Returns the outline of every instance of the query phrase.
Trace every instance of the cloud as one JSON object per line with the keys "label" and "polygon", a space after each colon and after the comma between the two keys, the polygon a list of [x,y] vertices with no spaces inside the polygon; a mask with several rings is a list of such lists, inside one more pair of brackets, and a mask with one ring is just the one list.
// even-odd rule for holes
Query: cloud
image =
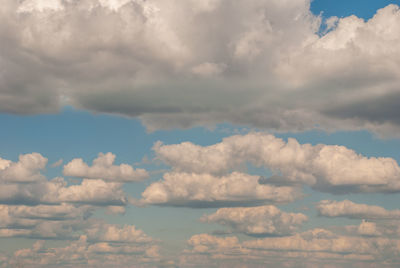
{"label": "cloud", "polygon": [[236,251],[240,254],[241,249],[239,241],[236,237],[216,237],[211,235],[205,234],[201,234],[199,235],[195,235],[190,238],[187,242],[189,246],[191,246],[193,251],[197,253],[209,253],[215,251]]}
{"label": "cloud", "polygon": [[266,167],[275,174],[269,179],[261,178],[259,183],[266,183],[286,185],[303,183],[317,190],[341,194],[353,192],[398,192],[400,188],[400,167],[394,159],[382,157],[365,157],[343,146],[318,144],[314,146],[309,144],[299,144],[295,139],[289,138],[287,142],[268,134],[259,132],[233,136],[225,138],[219,143],[208,146],[200,146],[187,142],[171,145],[164,145],[159,142],[153,148],[158,159],[171,166],[175,172],[179,172],[222,175],[240,169],[248,163],[258,167]]}
{"label": "cloud", "polygon": [[127,204],[127,199],[122,189],[122,183],[108,183],[101,180],[83,180],[81,184],[67,186],[66,181],[62,178],[55,178],[49,181],[44,181],[39,183],[25,184],[1,184],[0,197],[0,204],[11,204],[18,205],[22,204],[27,205],[50,204],[59,204],[64,202],[71,203],[89,204],[103,206],[115,205],[119,206]]}
{"label": "cloud", "polygon": [[268,203],[290,202],[301,196],[296,188],[290,187],[277,187],[270,185],[258,184],[259,177],[237,172],[235,172],[221,177],[208,174],[184,173],[165,173],[161,181],[153,183],[147,187],[142,194],[141,202],[145,204],[195,207],[215,207],[226,206],[257,205]]}
{"label": "cloud", "polygon": [[389,211],[382,207],[373,205],[360,204],[354,203],[348,200],[341,201],[323,200],[316,205],[318,212],[321,216],[332,217],[345,217],[355,219],[381,220],[400,219],[400,210],[393,210]]}
{"label": "cloud", "polygon": [[0,213],[1,217],[0,224],[0,229],[2,230],[1,237],[19,237],[39,239],[57,239],[61,240],[68,239],[76,239],[78,236],[78,232],[86,228],[91,222],[87,220],[92,214],[96,208],[87,205],[79,206],[64,203],[60,205],[39,205],[35,206],[13,205],[0,205]]}
{"label": "cloud", "polygon": [[[235,5],[226,0],[196,1],[145,1],[137,0],[39,1],[27,0],[19,2],[5,0],[0,10],[0,38],[4,41],[0,46],[0,66],[6,67],[0,78],[0,112],[24,114],[57,112],[64,104],[97,112],[139,117],[149,129],[153,129],[207,125],[224,122],[282,131],[304,130],[317,127],[330,130],[366,128],[384,135],[398,133],[399,124],[395,102],[389,100],[389,96],[396,95],[399,78],[398,49],[400,14],[396,5],[390,5],[378,11],[372,19],[365,21],[354,16],[326,20],[329,31],[321,36],[317,35],[323,19],[310,13],[310,0],[280,1],[237,1]],[[365,101],[372,103],[366,109],[358,106]],[[380,103],[388,103],[384,110],[378,109]]]}
{"label": "cloud", "polygon": [[139,265],[144,265],[149,263],[158,261],[158,246],[150,243],[140,245],[136,245],[99,242],[101,243],[93,243],[89,242],[86,236],[82,234],[77,241],[73,241],[68,245],[64,247],[46,247],[45,241],[38,241],[33,244],[32,248],[22,249],[16,251],[13,256],[9,256],[6,260],[6,265],[13,266],[19,265],[33,267],[52,267],[56,266],[65,267],[70,267],[71,265],[75,267],[131,267],[132,264]]}
{"label": "cloud", "polygon": [[376,223],[372,222],[368,222],[364,220],[363,220],[361,224],[359,226],[357,232],[358,230],[358,234],[366,236],[379,236],[383,234],[377,230],[377,228]]}
{"label": "cloud", "polygon": [[[73,183],[67,181],[60,177],[49,180],[39,172],[45,168],[48,160],[37,153],[20,155],[18,163],[4,159],[0,159],[0,238],[8,238],[41,239],[30,248],[17,250],[13,255],[3,253],[0,258],[0,267],[28,266],[33,267],[52,267],[56,266],[67,267],[127,267],[133,264],[152,267],[160,260],[158,241],[152,238],[132,225],[118,225],[105,223],[91,216],[100,208],[104,208],[114,213],[124,213],[128,199],[122,188],[122,180],[131,181],[133,168],[127,165],[112,166],[115,156],[111,154],[101,155],[95,160],[92,167],[86,166],[88,174],[94,175],[104,169],[104,179],[83,179]],[[46,247],[45,240],[59,241],[59,247]]]}
{"label": "cloud", "polygon": [[99,153],[98,158],[93,160],[93,165],[89,167],[81,158],[74,159],[70,162],[64,166],[63,173],[66,176],[70,176],[89,179],[101,179],[106,181],[125,182],[129,182],[140,181],[148,178],[149,176],[146,170],[142,169],[135,169],[131,166],[126,164],[122,164],[118,166],[113,165],[116,157],[114,154],[110,153],[102,154],[104,153]]}
{"label": "cloud", "polygon": [[94,166],[90,167],[84,164],[77,167],[72,164],[82,160],[73,161],[67,165],[73,172],[86,172],[88,176],[98,176],[107,180],[97,179],[84,179],[78,184],[69,184],[63,178],[57,177],[49,180],[39,172],[46,167],[47,159],[38,153],[20,155],[18,162],[14,162],[0,158],[0,204],[15,205],[29,205],[50,204],[54,205],[63,203],[90,204],[100,206],[123,206],[127,204],[127,198],[122,189],[123,184],[118,181],[127,180],[140,179],[148,175],[146,171],[139,169],[135,170],[130,166],[124,164],[117,166],[112,165],[115,156],[111,154],[101,155],[94,162]]}
{"label": "cloud", "polygon": [[[218,237],[205,234],[194,235],[187,241],[189,248],[184,251],[183,260],[185,261],[183,267],[189,267],[188,262],[192,264],[200,261],[201,265],[206,266],[218,267],[215,262],[234,265],[246,265],[252,267],[258,267],[267,264],[273,267],[284,265],[286,267],[325,267],[327,259],[333,267],[359,267],[356,265],[367,267],[374,267],[378,264],[384,263],[388,267],[394,267],[398,261],[398,253],[399,251],[398,244],[400,240],[376,237],[367,237],[341,236],[324,229],[315,229],[285,237],[268,237],[260,239],[248,240],[241,242],[234,236],[228,237]],[[305,266],[298,266],[300,262]]]}
{"label": "cloud", "polygon": [[42,181],[46,178],[39,172],[47,166],[48,159],[44,157],[38,153],[19,155],[19,162],[14,162],[0,158],[0,182],[4,182],[25,183],[29,182]]}
{"label": "cloud", "polygon": [[355,237],[339,236],[327,230],[321,229],[314,229],[303,233],[288,237],[268,238],[261,239],[250,241],[245,241],[243,244],[246,248],[262,250],[293,251],[314,252],[327,252],[342,255],[352,254],[367,255],[380,255],[381,259],[386,254],[386,250],[390,251],[394,255],[398,254],[397,240],[382,238],[370,239]]}
{"label": "cloud", "polygon": [[65,202],[86,204],[99,205],[123,205],[127,203],[127,199],[122,189],[122,183],[108,183],[101,180],[88,180],[84,179],[81,184],[77,185],[73,185],[66,187],[61,187],[55,192],[51,192],[43,199],[52,202]]}
{"label": "cloud", "polygon": [[59,160],[55,162],[52,164],[51,163],[51,167],[54,167],[52,168],[56,167],[61,166],[63,162],[63,159],[59,159]]}
{"label": "cloud", "polygon": [[287,235],[295,232],[300,225],[308,219],[304,214],[298,213],[288,213],[280,211],[276,206],[261,206],[257,207],[246,208],[242,207],[232,208],[223,208],[219,209],[214,213],[210,215],[204,215],[201,219],[203,222],[216,223],[229,226],[235,231],[242,232],[248,235],[263,236],[272,236]]}
{"label": "cloud", "polygon": [[108,224],[96,224],[92,226],[87,230],[88,239],[93,241],[127,243],[134,243],[143,244],[147,243],[154,242],[152,238],[148,237],[143,231],[137,229],[132,225],[124,225],[121,229],[119,226]]}
{"label": "cloud", "polygon": [[[103,207],[114,213],[124,213],[125,207],[128,203],[128,198],[122,188],[124,183],[118,182],[106,181],[99,179],[84,179],[75,184],[69,182],[60,177],[49,180],[39,172],[46,167],[47,159],[37,153],[20,155],[18,163],[4,159],[0,159],[0,222],[1,236],[12,237],[16,236],[21,237],[45,239],[76,239],[80,231],[94,225],[93,219],[88,219],[97,208]],[[101,158],[94,163],[101,163]],[[123,174],[130,175],[129,171]],[[112,171],[115,167],[110,165]],[[120,166],[116,167],[118,171]]]}

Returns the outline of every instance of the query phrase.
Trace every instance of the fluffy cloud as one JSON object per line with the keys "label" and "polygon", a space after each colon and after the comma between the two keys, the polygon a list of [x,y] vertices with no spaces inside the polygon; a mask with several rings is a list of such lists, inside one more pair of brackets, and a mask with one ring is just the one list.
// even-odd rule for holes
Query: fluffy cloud
{"label": "fluffy cloud", "polygon": [[[86,166],[88,177],[103,173],[103,180],[94,178],[79,180],[73,183],[59,177],[49,180],[39,172],[44,169],[47,163],[47,159],[37,153],[20,155],[18,163],[4,159],[0,159],[0,237],[18,237],[42,239],[76,239],[83,233],[90,234],[89,239],[107,243],[127,243],[121,250],[125,252],[134,250],[129,243],[149,243],[153,241],[141,231],[132,226],[125,226],[121,228],[111,225],[105,225],[91,217],[95,210],[103,207],[109,212],[115,214],[123,214],[128,203],[128,198],[123,190],[123,180],[129,181],[148,174],[143,170],[135,170],[129,165],[112,166],[115,156],[111,154],[99,155],[92,167]],[[115,254],[120,251],[115,247],[111,247]]]}
{"label": "fluffy cloud", "polygon": [[330,31],[320,37],[317,33],[321,24],[321,18],[310,13],[310,0],[278,1],[237,1],[233,4],[225,0],[196,1],[160,0],[147,1],[137,0],[116,1],[110,0],[64,1],[4,0],[0,12],[0,38],[5,41],[0,44],[0,66],[4,66],[0,81],[0,108],[2,112],[25,114],[56,112],[64,103],[93,111],[140,117],[149,129],[180,127],[228,122],[278,130],[300,130],[318,127],[328,129],[353,129],[366,128],[386,134],[398,129],[399,123],[396,105],[399,94],[397,85],[400,79],[398,54],[400,15],[397,5],[390,5],[378,11],[372,19],[365,21],[354,16],[326,20]]}
{"label": "fluffy cloud", "polygon": [[67,181],[60,177],[49,180],[39,172],[45,168],[48,160],[38,153],[32,153],[30,154],[20,155],[18,162],[14,162],[0,158],[0,204],[19,205],[59,204],[63,203],[88,204],[100,206],[123,206],[127,204],[127,198],[122,189],[122,181],[140,180],[148,176],[147,171],[140,169],[134,170],[131,166],[124,164],[117,166],[112,165],[115,155],[109,153],[104,155],[100,154],[98,158],[93,161],[94,165],[89,167],[79,159],[75,159],[65,166],[64,172],[70,175],[79,176],[86,176],[90,179],[84,179],[78,184],[68,184]]}
{"label": "fluffy cloud", "polygon": [[224,138],[222,142],[208,146],[199,146],[188,142],[172,145],[164,145],[158,142],[154,147],[157,158],[169,165],[177,172],[193,172],[201,174],[206,173],[218,175],[225,174],[244,166],[247,162],[259,167],[266,167],[277,175],[270,179],[260,179],[260,183],[288,184],[293,183],[303,183],[322,191],[338,193],[359,192],[396,192],[400,190],[400,168],[397,162],[392,158],[374,157],[367,158],[344,146],[299,144],[295,139],[290,138],[287,142],[268,134],[262,133],[250,133],[246,135],[238,135]]}
{"label": "fluffy cloud", "polygon": [[306,215],[299,213],[284,213],[274,206],[259,206],[261,207],[247,208],[240,207],[236,208],[223,208],[219,209],[213,214],[203,216],[201,220],[205,222],[213,222],[229,226],[235,230],[250,235],[287,235],[292,233],[298,229],[296,228],[308,219]]}
{"label": "fluffy cloud", "polygon": [[46,179],[40,172],[40,170],[43,170],[47,164],[48,159],[44,157],[38,153],[30,153],[32,154],[19,155],[19,162],[13,162],[9,160],[3,159],[0,158],[0,182],[21,183],[33,182],[38,181],[42,181]]}
{"label": "fluffy cloud", "polygon": [[67,182],[62,178],[57,177],[51,180],[37,183],[25,184],[1,184],[0,197],[0,204],[14,204],[37,205],[42,203],[45,204],[58,204],[63,202],[109,206],[110,205],[115,205],[119,206],[127,203],[127,198],[123,192],[121,183],[108,183],[101,180],[83,180],[80,184],[67,186]]}
{"label": "fluffy cloud", "polygon": [[359,225],[357,230],[358,232],[358,234],[368,236],[379,236],[383,234],[377,230],[377,228],[376,223],[372,222],[368,222],[364,220],[363,220],[361,224]]}
{"label": "fluffy cloud", "polygon": [[55,192],[51,192],[42,199],[51,202],[65,202],[86,204],[101,205],[123,205],[127,203],[127,199],[122,189],[122,184],[118,183],[108,183],[101,180],[83,180],[81,184],[77,185],[73,185],[66,187],[61,187]]}
{"label": "fluffy cloud", "polygon": [[276,203],[279,202],[290,202],[301,196],[295,187],[279,187],[263,184],[258,184],[259,176],[253,176],[243,173],[235,172],[222,177],[215,176],[208,174],[182,173],[165,173],[161,181],[153,183],[147,187],[142,194],[141,202],[145,204],[164,205],[178,206],[201,207],[235,206],[236,205],[258,205],[270,202]]}
{"label": "fluffy cloud", "polygon": [[99,153],[98,158],[93,160],[93,165],[89,167],[81,158],[74,159],[70,162],[64,166],[63,173],[66,176],[70,176],[91,179],[101,179],[107,181],[125,182],[140,181],[145,179],[149,177],[147,171],[143,169],[135,169],[131,166],[126,164],[122,164],[118,166],[113,165],[116,156],[111,153],[102,154],[104,153]]}
{"label": "fluffy cloud", "polygon": [[87,227],[90,222],[87,220],[91,215],[95,208],[87,205],[79,206],[64,203],[60,205],[40,205],[34,206],[12,205],[0,205],[0,213],[1,217],[0,222],[0,227],[2,231],[0,236],[5,237],[21,237],[47,239],[73,239],[77,238],[77,232]]}
{"label": "fluffy cloud", "polygon": [[239,240],[235,237],[216,237],[211,235],[205,234],[201,234],[199,235],[195,235],[190,238],[187,242],[190,247],[191,247],[193,252],[200,253],[206,253],[222,251],[236,251],[239,253],[241,252],[241,248],[239,242]]}
{"label": "fluffy cloud", "polygon": [[364,219],[381,220],[396,219],[400,219],[400,210],[395,210],[389,211],[380,206],[361,204],[354,203],[348,200],[340,201],[323,200],[318,203],[317,208],[320,215],[330,217],[344,217],[356,219]]}
{"label": "fluffy cloud", "polygon": [[88,239],[95,241],[109,242],[138,243],[142,244],[149,243],[153,241],[153,239],[149,237],[142,231],[137,229],[132,225],[125,225],[121,228],[115,225],[107,224],[96,224],[92,226],[87,230]]}

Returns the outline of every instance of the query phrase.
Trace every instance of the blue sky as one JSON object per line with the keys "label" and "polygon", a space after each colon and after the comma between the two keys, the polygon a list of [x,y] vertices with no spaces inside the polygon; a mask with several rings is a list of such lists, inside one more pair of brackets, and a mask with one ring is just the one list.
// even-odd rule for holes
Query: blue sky
{"label": "blue sky", "polygon": [[0,69],[0,267],[110,267],[266,267],[296,267],[299,262],[308,267],[325,267],[327,258],[337,267],[398,267],[400,236],[398,225],[400,219],[399,114],[396,104],[400,75],[398,47],[400,20],[399,1],[333,1],[325,0],[280,2],[276,1],[187,1],[70,1],[25,0],[17,4],[7,0],[0,12]]}

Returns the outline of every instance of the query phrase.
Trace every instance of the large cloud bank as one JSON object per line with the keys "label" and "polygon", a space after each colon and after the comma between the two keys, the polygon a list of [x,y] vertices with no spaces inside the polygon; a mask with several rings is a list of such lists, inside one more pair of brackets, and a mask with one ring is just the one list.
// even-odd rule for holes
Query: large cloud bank
{"label": "large cloud bank", "polygon": [[354,129],[365,128],[387,135],[393,135],[399,126],[397,103],[399,99],[398,85],[400,80],[399,63],[400,12],[397,5],[390,5],[378,11],[368,22],[354,16],[327,19],[327,33],[318,34],[322,19],[310,13],[308,0],[281,1],[275,0],[236,1],[220,0],[198,1],[162,0],[108,0],[62,1],[28,0],[22,1],[4,0],[0,8],[0,108],[1,112],[23,114],[56,112],[65,104],[94,111],[140,117],[149,129],[203,125],[227,122],[283,131],[303,130],[317,127],[327,129]]}

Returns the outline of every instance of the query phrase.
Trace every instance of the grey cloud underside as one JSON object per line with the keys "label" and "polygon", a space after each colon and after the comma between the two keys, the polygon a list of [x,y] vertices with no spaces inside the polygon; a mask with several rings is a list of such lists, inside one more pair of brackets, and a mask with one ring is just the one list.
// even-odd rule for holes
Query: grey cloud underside
{"label": "grey cloud underside", "polygon": [[[391,96],[397,96],[400,77],[397,45],[399,40],[397,28],[400,23],[398,6],[392,5],[378,11],[375,17],[366,22],[355,17],[342,18],[323,36],[317,35],[322,19],[310,13],[308,0],[287,1],[284,5],[279,1],[239,1],[213,0],[204,2],[171,0],[165,1],[143,1],[137,0],[116,2],[95,0],[81,1],[56,1],[46,8],[43,1],[29,0],[19,2],[5,0],[0,10],[0,69],[0,112],[21,114],[56,113],[64,104],[101,113],[109,113],[132,117],[139,117],[150,130],[199,125],[211,125],[224,122],[281,131],[294,131],[318,128],[330,130],[367,128],[380,134],[391,135],[399,126],[398,114]],[[381,104],[390,104],[388,108],[378,111]],[[365,99],[369,105],[370,109],[362,108]]]}
{"label": "grey cloud underside", "polygon": [[380,123],[384,123],[391,122],[397,125],[400,125],[400,111],[399,107],[400,99],[400,93],[396,92],[382,96],[378,96],[373,98],[369,98],[362,101],[355,102],[350,104],[342,104],[337,107],[328,109],[323,111],[326,115],[339,118],[356,118],[362,120],[367,120],[373,122]]}

